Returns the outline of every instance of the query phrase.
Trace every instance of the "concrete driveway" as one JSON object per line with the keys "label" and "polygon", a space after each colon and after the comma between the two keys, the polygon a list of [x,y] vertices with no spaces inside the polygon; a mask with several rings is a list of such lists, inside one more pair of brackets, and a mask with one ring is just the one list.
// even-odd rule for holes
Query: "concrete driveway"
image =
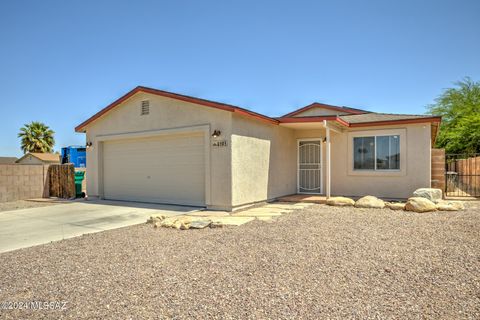
{"label": "concrete driveway", "polygon": [[98,200],[100,201],[85,201],[42,207],[0,212],[0,252],[4,252],[79,236],[83,234],[92,233],[138,224],[145,223],[149,216],[160,214],[171,216],[184,214],[201,210],[202,208],[170,205],[151,204],[117,201]]}

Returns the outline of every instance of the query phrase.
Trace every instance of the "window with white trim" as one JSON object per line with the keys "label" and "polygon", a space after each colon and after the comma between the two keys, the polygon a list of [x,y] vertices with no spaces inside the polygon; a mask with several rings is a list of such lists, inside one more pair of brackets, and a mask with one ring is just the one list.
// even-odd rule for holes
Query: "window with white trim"
{"label": "window with white trim", "polygon": [[375,136],[353,137],[353,156],[354,170],[400,170],[400,135],[387,135],[385,136]]}

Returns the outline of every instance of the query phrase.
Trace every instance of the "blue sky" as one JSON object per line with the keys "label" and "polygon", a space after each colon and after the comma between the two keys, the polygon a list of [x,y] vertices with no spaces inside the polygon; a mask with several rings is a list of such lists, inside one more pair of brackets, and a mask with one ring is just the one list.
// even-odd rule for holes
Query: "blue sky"
{"label": "blue sky", "polygon": [[0,156],[21,155],[17,133],[22,125],[33,120],[45,122],[56,132],[56,150],[71,144],[84,144],[84,134],[73,133],[75,126],[135,86],[142,85],[233,104],[272,116],[278,116],[315,101],[361,108],[379,112],[406,113],[424,113],[426,106],[447,87],[466,76],[480,81],[480,0],[428,1],[208,1],[49,1],[2,0],[0,4],[0,106],[3,116],[0,128]]}

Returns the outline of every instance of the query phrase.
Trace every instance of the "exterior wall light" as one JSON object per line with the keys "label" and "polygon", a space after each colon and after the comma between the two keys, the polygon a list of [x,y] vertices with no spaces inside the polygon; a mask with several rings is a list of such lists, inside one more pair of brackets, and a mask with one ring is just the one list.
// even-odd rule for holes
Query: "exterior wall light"
{"label": "exterior wall light", "polygon": [[221,131],[219,130],[214,130],[213,134],[212,135],[213,138],[215,138],[221,135]]}
{"label": "exterior wall light", "polygon": [[86,143],[86,148],[91,148],[93,144],[92,145],[92,141],[91,143],[90,141]]}

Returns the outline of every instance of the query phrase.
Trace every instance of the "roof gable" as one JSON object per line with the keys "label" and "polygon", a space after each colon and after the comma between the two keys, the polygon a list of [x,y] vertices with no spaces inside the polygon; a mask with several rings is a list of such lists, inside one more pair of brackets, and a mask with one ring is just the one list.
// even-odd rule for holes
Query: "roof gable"
{"label": "roof gable", "polygon": [[280,118],[287,117],[292,117],[315,116],[331,116],[338,115],[359,114],[368,113],[369,111],[357,109],[346,107],[336,106],[325,104],[315,102],[302,108],[298,109],[283,116]]}
{"label": "roof gable", "polygon": [[46,162],[60,162],[60,156],[59,154],[47,153],[28,153],[26,154],[14,162],[18,163],[20,162],[28,156],[32,156],[36,158],[41,161]]}
{"label": "roof gable", "polygon": [[231,105],[199,98],[178,94],[161,90],[139,86],[113,102],[79,125],[75,129],[76,132],[85,132],[85,127],[122,103],[137,93],[142,92],[192,103],[199,105],[236,113],[271,123],[277,124],[279,121],[275,119],[246,109]]}

